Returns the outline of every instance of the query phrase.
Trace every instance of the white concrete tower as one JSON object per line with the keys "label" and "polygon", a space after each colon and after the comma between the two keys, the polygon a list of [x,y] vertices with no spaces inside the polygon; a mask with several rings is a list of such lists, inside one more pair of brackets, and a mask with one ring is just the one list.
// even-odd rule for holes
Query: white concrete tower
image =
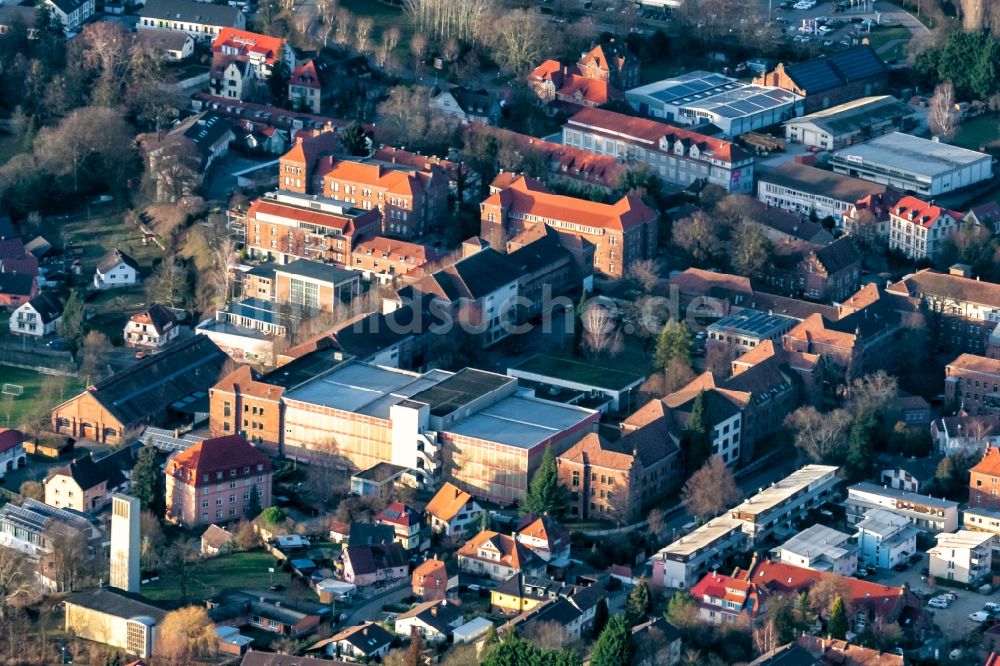
{"label": "white concrete tower", "polygon": [[140,586],[140,503],[137,498],[121,494],[115,494],[112,499],[110,567],[110,586],[129,592],[138,593]]}

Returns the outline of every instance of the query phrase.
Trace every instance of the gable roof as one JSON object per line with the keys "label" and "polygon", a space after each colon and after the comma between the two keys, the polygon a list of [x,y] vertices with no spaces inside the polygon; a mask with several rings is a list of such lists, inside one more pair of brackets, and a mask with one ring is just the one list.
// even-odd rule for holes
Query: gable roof
{"label": "gable roof", "polygon": [[393,542],[394,538],[394,531],[391,525],[384,525],[373,523],[352,521],[351,524],[348,539],[348,543],[355,546],[384,544]]}
{"label": "gable roof", "polygon": [[886,186],[808,165],[791,162],[785,162],[776,167],[762,167],[754,170],[759,181],[776,184],[793,189],[816,194],[852,204],[869,195],[883,194],[886,190]]}
{"label": "gable roof", "polygon": [[394,501],[388,505],[375,516],[375,520],[401,526],[407,527],[421,524],[421,514],[415,509],[399,501]]}
{"label": "gable roof", "polygon": [[[166,51],[181,51],[188,41],[194,41],[188,32],[171,30],[149,30],[139,29],[136,34],[136,40],[141,46],[155,50]],[[210,5],[214,7],[225,7],[221,5]],[[201,5],[206,3],[190,3]]]}
{"label": "gable roof", "polygon": [[0,272],[0,294],[23,296],[30,296],[34,290],[36,279],[34,275],[22,273],[16,273]]}
{"label": "gable roof", "polygon": [[417,605],[396,617],[397,622],[404,619],[415,618],[440,633],[446,635],[451,632],[453,624],[457,624],[462,618],[462,613],[452,604],[445,600],[432,600]]}
{"label": "gable roof", "polygon": [[924,201],[914,196],[905,196],[900,198],[890,212],[894,216],[915,223],[924,228],[931,228],[943,215],[959,221],[963,218],[962,214]]}
{"label": "gable roof", "polygon": [[845,236],[816,251],[815,256],[825,269],[831,275],[861,262],[862,257],[853,240],[850,236]]}
{"label": "gable roof", "polygon": [[349,643],[364,654],[371,655],[388,645],[394,640],[394,636],[379,625],[373,622],[367,621],[355,626],[349,627],[329,638],[319,642],[308,648],[310,651],[322,648],[329,644],[345,641]]}
{"label": "gable roof", "polygon": [[244,654],[239,666],[347,666],[349,662],[339,661],[334,661],[318,658],[257,651],[251,649]]}
{"label": "gable roof", "polygon": [[458,555],[480,560],[478,550],[484,547],[496,551],[500,557],[496,560],[489,560],[515,570],[531,569],[540,567],[545,563],[534,552],[512,537],[489,530],[484,530],[469,540],[457,551]]}
{"label": "gable roof", "polygon": [[106,489],[109,491],[123,484],[125,479],[117,465],[113,461],[103,460],[95,460],[91,454],[80,458],[62,467],[53,470],[49,475],[49,480],[57,475],[70,476],[84,492],[106,482]]}
{"label": "gable roof", "polygon": [[211,48],[213,53],[224,53],[244,59],[253,54],[263,56],[267,64],[273,64],[281,57],[284,46],[288,43],[285,39],[237,29],[230,27],[224,27],[212,43]]}
{"label": "gable roof", "polygon": [[[142,17],[225,27],[233,27],[238,22],[240,7],[182,0],[148,0],[145,4],[136,14]],[[154,32],[174,32],[172,31],[156,31],[139,29],[139,34]]]}
{"label": "gable roof", "polygon": [[156,416],[169,408],[185,412],[200,399],[207,402],[208,390],[221,379],[230,361],[229,356],[205,335],[196,335],[166,347],[159,353],[147,357],[84,391],[97,401],[125,426]]}
{"label": "gable roof", "polygon": [[28,301],[26,305],[30,306],[39,316],[43,324],[48,324],[60,318],[63,311],[64,305],[61,300],[50,291],[44,291]]}
{"label": "gable roof", "polygon": [[152,325],[157,334],[163,334],[167,328],[171,328],[177,325],[177,319],[175,314],[168,308],[160,304],[154,303],[147,310],[135,314],[130,317],[130,321],[134,323]]}
{"label": "gable roof", "polygon": [[469,503],[474,501],[473,495],[460,489],[450,482],[445,482],[427,505],[424,512],[444,522],[449,522]]}
{"label": "gable roof", "polygon": [[126,592],[115,588],[97,588],[71,594],[66,600],[67,602],[76,605],[116,617],[127,619],[139,616],[151,617],[158,624],[164,617],[167,612],[155,605],[149,600],[140,594]]}
{"label": "gable roof", "polygon": [[970,470],[970,472],[996,477],[1000,477],[1000,449],[988,445],[981,460],[974,466]]}
{"label": "gable roof", "polygon": [[139,272],[139,264],[133,258],[116,248],[104,255],[98,263],[97,270],[99,273],[104,274],[115,268],[121,263],[123,263]]}
{"label": "gable roof", "polygon": [[518,278],[519,274],[515,266],[508,257],[491,248],[486,248],[454,264],[422,278],[415,283],[400,290],[399,295],[405,300],[412,298],[415,291],[434,295],[454,303],[461,299],[477,300],[486,297]]}
{"label": "gable roof", "polygon": [[3,453],[22,444],[23,440],[23,434],[18,430],[6,428],[0,428],[0,453]]}
{"label": "gable roof", "polygon": [[211,524],[201,536],[201,541],[207,546],[218,549],[229,543],[233,540],[234,535],[225,529],[215,524]]}
{"label": "gable roof", "polygon": [[390,542],[378,544],[349,545],[344,551],[344,559],[350,562],[352,570],[356,576],[376,573],[380,570],[399,567],[404,567],[408,564],[406,552],[399,543]]}
{"label": "gable roof", "polygon": [[888,293],[917,297],[931,296],[938,298],[954,299],[963,302],[1000,307],[1000,284],[935,271],[931,269],[924,269],[907,276],[887,289]]}

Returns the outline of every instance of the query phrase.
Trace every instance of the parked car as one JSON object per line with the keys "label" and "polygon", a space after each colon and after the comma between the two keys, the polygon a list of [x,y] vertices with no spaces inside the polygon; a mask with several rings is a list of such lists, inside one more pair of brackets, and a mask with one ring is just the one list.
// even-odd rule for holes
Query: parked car
{"label": "parked car", "polygon": [[920,562],[923,558],[923,554],[921,553],[914,553],[914,554],[910,556],[910,562],[913,563]]}
{"label": "parked car", "polygon": [[952,592],[947,592],[939,594],[939,596],[946,599],[950,602],[954,602],[958,597],[958,595]]}
{"label": "parked car", "polygon": [[908,570],[908,564],[904,562],[900,562],[893,567],[894,570],[898,572],[904,572]]}
{"label": "parked car", "polygon": [[928,606],[936,608],[944,609],[948,608],[950,604],[945,600],[939,597],[935,597],[928,601]]}
{"label": "parked car", "polygon": [[46,345],[51,349],[55,351],[65,351],[69,350],[68,343],[64,340],[60,338],[55,338]]}
{"label": "parked car", "polygon": [[984,605],[983,610],[992,613],[996,613],[1000,612],[1000,604],[993,602],[988,602]]}
{"label": "parked car", "polygon": [[972,621],[978,623],[982,623],[988,620],[990,617],[989,613],[982,611],[977,611],[969,614],[968,618]]}

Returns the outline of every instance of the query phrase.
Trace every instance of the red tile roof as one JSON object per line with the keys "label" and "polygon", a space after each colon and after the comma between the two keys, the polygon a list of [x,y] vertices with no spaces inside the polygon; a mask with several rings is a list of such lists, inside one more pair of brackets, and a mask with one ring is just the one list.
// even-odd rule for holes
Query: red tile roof
{"label": "red tile roof", "polygon": [[[283,204],[263,199],[257,199],[252,203],[247,212],[248,220],[255,218],[259,214],[264,214],[337,230],[342,234],[348,236],[352,235],[356,229],[355,218],[343,216],[330,212],[317,211]],[[366,214],[357,219],[366,219],[370,216]]]}
{"label": "red tile roof", "polygon": [[314,61],[311,58],[298,65],[292,72],[289,79],[289,83],[296,86],[320,89],[321,85]]}
{"label": "red tile roof", "polygon": [[20,431],[13,429],[0,429],[0,453],[3,453],[23,443],[23,435]]}
{"label": "red tile roof", "polygon": [[424,509],[427,514],[445,522],[449,522],[464,508],[466,504],[473,501],[472,495],[449,482],[445,482]]}
{"label": "red tile roof", "polygon": [[970,472],[996,477],[1000,477],[1000,449],[992,446],[987,446],[983,458],[976,465],[971,468]]}
{"label": "red tile roof", "polygon": [[666,137],[671,144],[677,141],[684,141],[697,146],[700,152],[709,152],[715,159],[726,162],[738,162],[751,157],[744,149],[729,141],[703,135],[693,131],[676,127],[655,121],[626,115],[600,109],[591,108],[580,111],[567,121],[567,126],[575,125],[585,129],[626,138],[634,137],[642,142],[658,146],[661,139]]}
{"label": "red tile roof", "polygon": [[244,57],[255,54],[264,56],[266,64],[274,64],[279,58],[286,43],[286,39],[225,27],[212,43],[211,49],[213,53],[224,53]]}
{"label": "red tile roof", "polygon": [[913,196],[906,196],[901,198],[891,210],[891,215],[913,222],[925,228],[929,228],[941,217],[945,215],[956,220],[962,220],[963,214],[925,202]]}
{"label": "red tile roof", "polygon": [[502,191],[492,195],[483,202],[484,205],[499,206],[509,211],[601,229],[627,230],[656,218],[656,213],[634,195],[627,195],[614,204],[597,203],[581,199],[538,191],[523,177],[517,179],[508,187]]}
{"label": "red tile roof", "polygon": [[[170,460],[167,473],[177,477],[182,470],[188,473],[187,481],[190,485],[199,486],[216,483],[215,473],[250,466],[252,472],[257,473],[256,466],[261,464],[265,473],[270,473],[272,468],[269,457],[238,435],[230,435],[222,437],[204,440],[177,454]],[[207,481],[204,475],[211,475]]]}

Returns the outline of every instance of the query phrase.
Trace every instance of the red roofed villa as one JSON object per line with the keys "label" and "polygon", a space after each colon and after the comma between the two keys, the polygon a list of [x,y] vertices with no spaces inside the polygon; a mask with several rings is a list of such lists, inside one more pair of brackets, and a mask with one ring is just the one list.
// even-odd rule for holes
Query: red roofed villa
{"label": "red roofed villa", "polygon": [[957,231],[963,218],[962,214],[923,201],[913,196],[905,196],[899,200],[889,212],[889,249],[902,252],[912,259],[935,258],[941,244],[953,231]]}
{"label": "red roofed villa", "polygon": [[245,518],[252,505],[251,493],[258,493],[259,508],[268,508],[271,504],[272,467],[269,457],[238,435],[231,435],[201,441],[169,459],[166,469],[166,512],[168,520],[187,527],[201,526]]}

